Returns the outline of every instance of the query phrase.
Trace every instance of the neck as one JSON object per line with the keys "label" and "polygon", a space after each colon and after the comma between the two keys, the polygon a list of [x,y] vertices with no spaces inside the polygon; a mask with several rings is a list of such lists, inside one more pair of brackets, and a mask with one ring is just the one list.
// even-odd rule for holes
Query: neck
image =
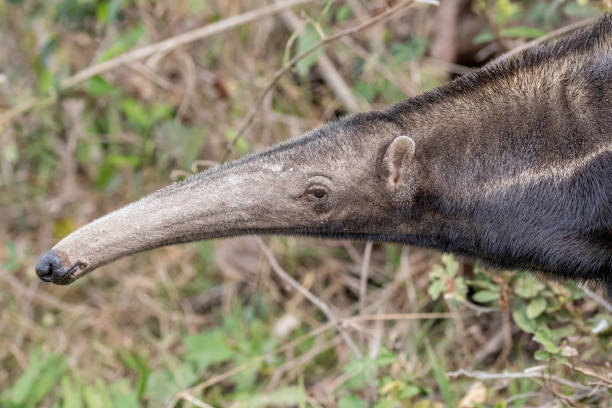
{"label": "neck", "polygon": [[[418,176],[419,183],[413,207],[406,212],[407,222],[405,241],[409,243],[482,258],[498,266],[510,266],[549,271],[571,278],[597,279],[607,274],[612,267],[610,223],[610,204],[594,205],[611,186],[609,174],[612,146],[607,130],[611,127],[606,100],[612,99],[612,92],[603,79],[598,82],[594,78],[586,85],[577,86],[576,72],[589,72],[585,65],[592,67],[597,62],[569,54],[554,63],[560,70],[550,75],[546,58],[534,66],[521,66],[521,61],[490,68],[392,108],[395,114],[400,113],[417,138]],[[520,84],[510,88],[502,82],[512,82],[520,80]],[[605,89],[604,94],[590,92]]]}

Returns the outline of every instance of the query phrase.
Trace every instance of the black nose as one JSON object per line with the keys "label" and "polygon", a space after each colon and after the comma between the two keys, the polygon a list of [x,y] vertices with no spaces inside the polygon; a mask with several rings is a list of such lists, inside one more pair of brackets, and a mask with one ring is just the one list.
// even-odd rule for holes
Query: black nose
{"label": "black nose", "polygon": [[54,250],[50,250],[42,257],[36,266],[36,272],[40,279],[46,282],[54,282],[54,277],[56,278],[55,281],[65,276],[66,272],[63,266],[61,261]]}

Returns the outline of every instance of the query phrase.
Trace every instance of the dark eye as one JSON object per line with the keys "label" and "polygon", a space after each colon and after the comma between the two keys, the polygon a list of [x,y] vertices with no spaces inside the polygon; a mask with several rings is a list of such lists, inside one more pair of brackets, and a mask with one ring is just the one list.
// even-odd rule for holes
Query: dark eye
{"label": "dark eye", "polygon": [[314,197],[319,198],[319,199],[324,197],[326,195],[326,191],[323,189],[313,189],[311,193]]}
{"label": "dark eye", "polygon": [[312,187],[306,191],[306,196],[312,198],[319,200],[327,196],[327,190],[323,188],[319,187]]}

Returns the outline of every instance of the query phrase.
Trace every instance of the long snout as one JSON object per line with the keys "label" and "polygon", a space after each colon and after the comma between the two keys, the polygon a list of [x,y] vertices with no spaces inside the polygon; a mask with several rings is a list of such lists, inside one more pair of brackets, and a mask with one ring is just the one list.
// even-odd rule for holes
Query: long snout
{"label": "long snout", "polygon": [[36,266],[36,273],[43,281],[63,285],[71,283],[102,265],[131,254],[171,244],[235,235],[279,226],[280,218],[274,215],[273,205],[280,195],[278,191],[282,186],[282,176],[266,167],[250,165],[228,166],[199,174],[186,181],[169,186],[90,223],[69,234],[42,257]]}

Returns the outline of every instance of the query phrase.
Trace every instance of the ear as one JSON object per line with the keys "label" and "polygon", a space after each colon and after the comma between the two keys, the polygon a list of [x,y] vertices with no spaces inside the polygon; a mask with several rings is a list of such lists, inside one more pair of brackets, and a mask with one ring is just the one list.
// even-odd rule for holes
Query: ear
{"label": "ear", "polygon": [[400,136],[395,138],[389,146],[384,157],[384,162],[388,171],[388,180],[387,184],[391,190],[395,190],[408,181],[409,174],[411,169],[415,153],[415,143],[413,139],[407,136]]}

